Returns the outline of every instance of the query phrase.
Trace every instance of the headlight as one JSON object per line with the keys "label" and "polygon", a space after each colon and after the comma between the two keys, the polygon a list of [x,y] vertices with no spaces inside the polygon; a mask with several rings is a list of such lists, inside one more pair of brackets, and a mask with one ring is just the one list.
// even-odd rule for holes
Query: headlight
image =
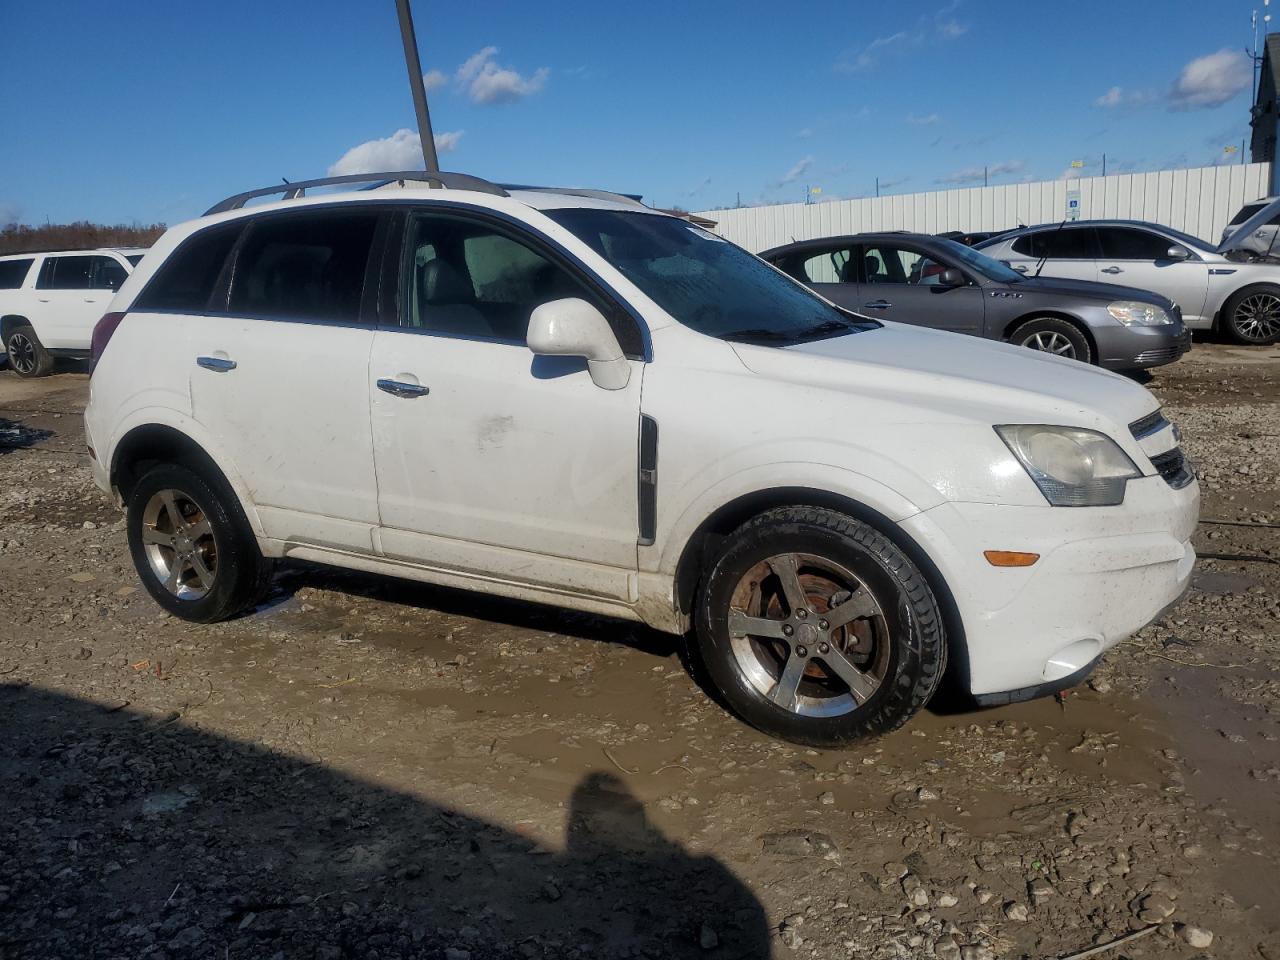
{"label": "headlight", "polygon": [[1126,326],[1156,326],[1169,324],[1174,321],[1165,310],[1153,304],[1135,301],[1118,301],[1110,303],[1107,309],[1111,316]]}
{"label": "headlight", "polygon": [[1142,476],[1127,454],[1109,437],[1096,431],[1059,426],[1033,425],[1002,425],[994,428],[1025,469],[1052,506],[1102,506],[1117,505],[1123,502],[1127,480]]}

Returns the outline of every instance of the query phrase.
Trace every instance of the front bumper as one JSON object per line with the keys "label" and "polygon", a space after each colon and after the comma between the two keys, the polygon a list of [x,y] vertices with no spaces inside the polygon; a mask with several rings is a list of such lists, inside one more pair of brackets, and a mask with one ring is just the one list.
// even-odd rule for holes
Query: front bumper
{"label": "front bumper", "polygon": [[[1102,508],[1021,507],[965,503],[946,503],[903,521],[902,527],[927,550],[950,588],[964,631],[963,649],[953,649],[957,669],[967,675],[968,691],[978,697],[1044,687],[1085,671],[1104,652],[1141,629],[1177,600],[1188,586],[1196,555],[1189,541],[1198,517],[1199,491],[1195,482],[1175,491],[1159,475],[1129,482],[1124,505]],[[984,561],[984,549],[1036,552],[1041,558],[1030,568],[995,568]]]}
{"label": "front bumper", "polygon": [[1156,327],[1126,327],[1119,324],[1091,327],[1097,346],[1100,365],[1108,369],[1119,370],[1148,368],[1175,362],[1191,348],[1191,333],[1182,322]]}

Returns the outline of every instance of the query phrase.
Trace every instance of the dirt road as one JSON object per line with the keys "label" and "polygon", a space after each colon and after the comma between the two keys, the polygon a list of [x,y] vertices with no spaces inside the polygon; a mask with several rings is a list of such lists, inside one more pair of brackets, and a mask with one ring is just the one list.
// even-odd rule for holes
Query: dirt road
{"label": "dirt road", "polygon": [[1060,957],[1149,928],[1105,957],[1280,958],[1280,379],[1280,349],[1248,351],[1209,345],[1151,379],[1204,478],[1196,587],[1180,610],[1112,652],[1090,682],[1068,697],[981,711],[939,703],[898,734],[847,752],[818,752],[767,740],[725,714],[686,675],[674,640],[628,624],[304,565],[282,569],[269,602],[254,615],[224,625],[194,626],[166,617],[138,586],[128,561],[120,516],[90,482],[79,419],[88,380],[74,371],[31,384],[0,373],[0,959],[94,957],[340,958],[853,957]]}

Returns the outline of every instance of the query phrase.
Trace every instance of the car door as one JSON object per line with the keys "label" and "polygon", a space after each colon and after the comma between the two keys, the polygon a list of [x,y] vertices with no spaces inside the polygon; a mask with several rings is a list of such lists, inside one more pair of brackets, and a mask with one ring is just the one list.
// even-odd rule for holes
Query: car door
{"label": "car door", "polygon": [[834,303],[851,310],[858,310],[857,267],[853,254],[853,245],[847,242],[818,248],[809,247],[791,254],[786,258],[785,265],[780,263],[784,270],[810,287],[816,292]]}
{"label": "car door", "polygon": [[[1097,230],[1100,245],[1099,280],[1120,284],[1154,292],[1167,297],[1179,305],[1185,321],[1195,322],[1203,317],[1208,288],[1208,264],[1187,247],[1153,231],[1129,226],[1100,226]],[[1176,246],[1186,251],[1187,257],[1170,257],[1169,252]]]}
{"label": "car door", "polygon": [[31,321],[44,347],[55,350],[88,351],[93,327],[105,312],[115,291],[95,286],[95,274],[100,260],[112,258],[89,254],[46,256],[36,281]]}
{"label": "car door", "polygon": [[943,284],[945,270],[958,268],[925,251],[922,247],[905,242],[871,242],[859,247],[860,275],[858,312],[870,316],[960,333],[979,334],[983,326],[985,304],[981,289],[960,269],[963,282],[959,285]]}
{"label": "car door", "polygon": [[[638,447],[642,361],[633,356],[630,380],[624,389],[605,390],[594,384],[583,359],[533,356],[525,341],[530,313],[538,304],[570,296],[594,301],[607,316],[619,317],[619,309],[550,246],[520,227],[457,211],[417,208],[408,217],[399,275],[399,327],[376,332],[369,376],[383,553],[393,558],[476,576],[623,600],[631,600],[638,538]],[[617,319],[620,343],[639,343],[635,321],[625,314]]]}
{"label": "car door", "polygon": [[378,515],[367,389],[368,366],[376,314],[365,302],[366,277],[380,231],[386,233],[385,215],[377,208],[323,207],[260,216],[250,221],[237,240],[211,315],[192,317],[189,336],[192,415],[215,439],[248,486],[268,538],[371,553]]}
{"label": "car door", "polygon": [[1027,276],[1044,276],[1093,281],[1098,280],[1097,265],[1098,250],[1095,229],[1090,225],[1061,224],[1057,226],[1025,234],[1013,239],[1011,246],[1012,255],[1008,260],[1012,268]]}

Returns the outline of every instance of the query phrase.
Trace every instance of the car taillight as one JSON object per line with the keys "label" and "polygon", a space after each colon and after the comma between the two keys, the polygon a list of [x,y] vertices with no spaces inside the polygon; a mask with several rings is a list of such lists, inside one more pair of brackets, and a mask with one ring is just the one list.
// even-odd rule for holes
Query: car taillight
{"label": "car taillight", "polygon": [[126,315],[124,312],[111,312],[106,314],[98,321],[93,330],[91,338],[91,364],[96,365],[112,336]]}

